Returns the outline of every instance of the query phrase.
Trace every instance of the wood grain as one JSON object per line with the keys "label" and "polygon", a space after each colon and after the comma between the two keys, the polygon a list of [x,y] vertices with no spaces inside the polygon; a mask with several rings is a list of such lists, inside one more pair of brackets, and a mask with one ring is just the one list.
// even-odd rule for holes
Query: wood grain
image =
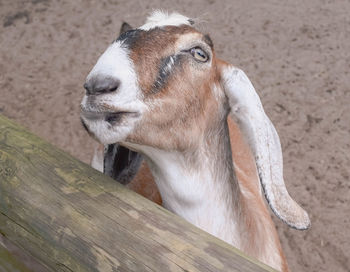
{"label": "wood grain", "polygon": [[31,272],[25,265],[5,248],[0,245],[0,271],[3,272]]}
{"label": "wood grain", "polygon": [[32,134],[0,115],[0,233],[22,250],[33,257],[50,271],[111,271],[246,271],[275,271],[269,267],[247,257],[242,253],[224,242],[199,229],[172,213],[140,196],[55,147]]}

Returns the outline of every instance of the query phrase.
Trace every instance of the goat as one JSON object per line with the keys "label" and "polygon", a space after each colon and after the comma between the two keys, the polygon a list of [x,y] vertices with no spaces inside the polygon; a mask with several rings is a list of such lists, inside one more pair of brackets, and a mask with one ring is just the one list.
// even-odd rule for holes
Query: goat
{"label": "goat", "polygon": [[[258,95],[244,72],[230,64],[217,58],[210,38],[194,28],[194,20],[179,14],[155,11],[140,28],[126,30],[107,49],[100,57],[88,76],[84,85],[86,92],[81,104],[81,120],[88,132],[105,146],[103,171],[125,184],[134,178],[134,187],[151,185],[152,178],[141,158],[145,159],[160,193],[163,206],[204,230],[231,244],[244,252],[281,271],[289,271],[275,228],[264,201],[261,188],[272,211],[284,222],[295,229],[307,229],[310,224],[309,216],[288,194],[283,179],[283,162],[279,137],[273,125],[265,113]],[[160,201],[152,189],[153,200]],[[142,163],[141,174],[137,172]]]}

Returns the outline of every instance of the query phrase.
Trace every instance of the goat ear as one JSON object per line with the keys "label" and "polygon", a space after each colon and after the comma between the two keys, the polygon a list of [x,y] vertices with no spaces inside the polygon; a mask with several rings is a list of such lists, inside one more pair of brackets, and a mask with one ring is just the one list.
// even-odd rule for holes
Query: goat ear
{"label": "goat ear", "polygon": [[124,185],[129,183],[134,177],[137,173],[141,165],[143,158],[141,154],[132,151],[124,147],[117,144],[111,144],[105,146],[104,155],[103,169],[103,173],[111,177]]}
{"label": "goat ear", "polygon": [[272,123],[265,113],[259,97],[249,79],[243,71],[225,63],[221,63],[220,66],[222,83],[230,108],[230,113],[237,122],[244,137],[251,149],[254,155],[261,184],[263,188],[268,204],[275,214],[283,221],[291,227],[301,230],[306,229],[310,226],[310,221],[308,215],[290,196],[285,186],[283,178],[283,165],[282,152],[279,137]]}
{"label": "goat ear", "polygon": [[123,22],[121,27],[120,30],[120,35],[128,31],[133,29],[133,27],[127,23],[125,22]]}

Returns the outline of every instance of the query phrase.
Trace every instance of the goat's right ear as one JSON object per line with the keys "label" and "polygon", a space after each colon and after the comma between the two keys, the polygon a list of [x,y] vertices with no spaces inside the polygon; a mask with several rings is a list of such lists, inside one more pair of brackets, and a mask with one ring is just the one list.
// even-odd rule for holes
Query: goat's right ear
{"label": "goat's right ear", "polygon": [[120,35],[128,31],[133,29],[133,27],[129,24],[127,22],[123,22],[120,30]]}
{"label": "goat's right ear", "polygon": [[128,184],[134,178],[138,171],[141,165],[143,159],[142,155],[136,152],[132,151],[125,147],[121,146],[117,144],[112,144],[108,145],[105,145],[104,150],[103,173],[111,177],[120,183],[124,184]]}
{"label": "goat's right ear", "polygon": [[243,71],[233,66],[223,62],[219,62],[219,70],[221,74],[221,81],[227,98],[229,103],[231,116],[235,119],[242,133],[244,138],[250,147],[254,155],[259,176],[268,204],[276,215],[283,221],[290,226],[297,229],[307,229],[310,225],[310,221],[307,213],[290,197],[283,180],[283,165],[282,152],[279,137],[272,123],[265,113],[259,97],[249,79]]}

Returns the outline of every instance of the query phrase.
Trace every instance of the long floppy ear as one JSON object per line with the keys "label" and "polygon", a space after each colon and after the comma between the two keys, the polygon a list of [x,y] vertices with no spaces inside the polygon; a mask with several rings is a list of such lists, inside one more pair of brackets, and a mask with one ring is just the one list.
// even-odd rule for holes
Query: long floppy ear
{"label": "long floppy ear", "polygon": [[255,158],[260,181],[264,191],[268,204],[273,211],[280,219],[291,227],[301,230],[307,229],[310,225],[310,221],[307,213],[290,197],[283,180],[283,163],[282,152],[279,137],[272,123],[265,113],[259,97],[249,79],[243,71],[225,63],[220,63],[220,68],[222,84],[230,106],[230,113],[237,122],[243,134],[243,136],[251,148]]}

